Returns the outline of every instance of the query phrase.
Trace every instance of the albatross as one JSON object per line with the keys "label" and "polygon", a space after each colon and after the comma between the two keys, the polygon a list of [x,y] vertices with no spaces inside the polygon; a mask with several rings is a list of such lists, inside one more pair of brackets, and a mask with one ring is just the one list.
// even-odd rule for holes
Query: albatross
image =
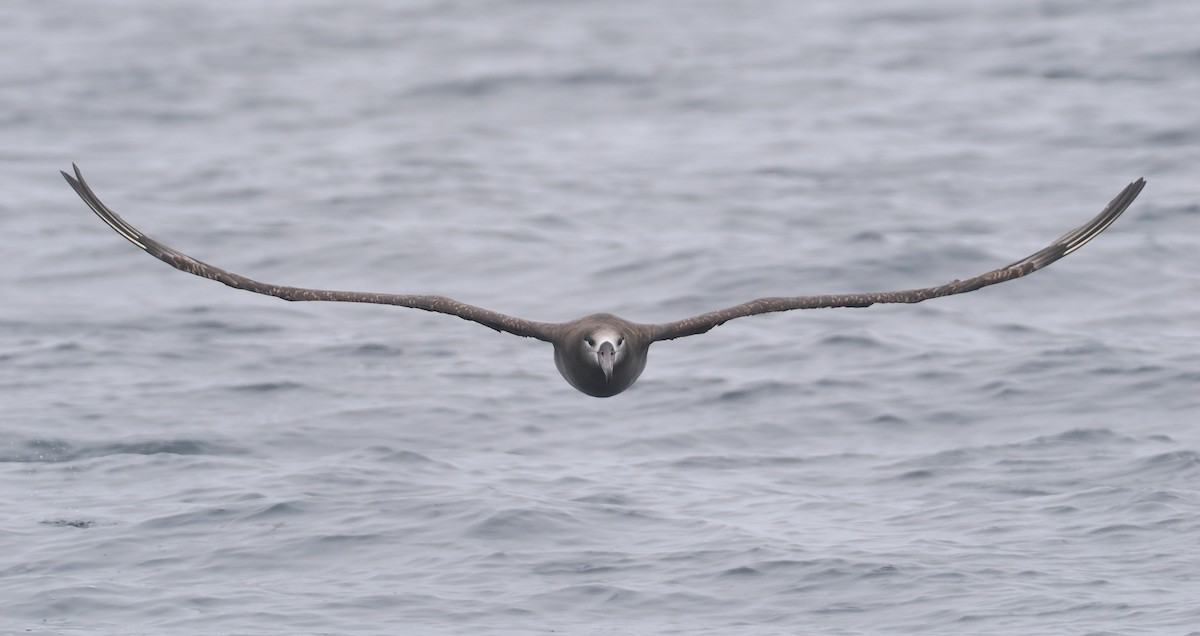
{"label": "albatross", "polygon": [[1093,219],[1067,233],[1035,253],[1003,267],[964,280],[955,279],[944,285],[907,290],[829,295],[766,297],[672,322],[653,324],[634,323],[609,313],[600,313],[561,323],[536,322],[477,307],[442,296],[320,290],[263,283],[192,258],[148,236],[122,219],[97,197],[73,163],[74,177],[62,171],[63,176],[88,206],[117,233],[137,247],[174,268],[236,288],[292,301],[333,301],[392,305],[451,315],[486,326],[494,330],[553,344],[555,365],[570,385],[591,397],[611,397],[624,391],[638,379],[645,367],[650,346],[656,342],[703,334],[733,319],[762,314],[803,309],[830,308],[860,308],[882,303],[913,303],[967,292],[1022,277],[1045,267],[1082,247],[1110,226],[1136,198],[1146,183],[1141,177],[1127,186]]}

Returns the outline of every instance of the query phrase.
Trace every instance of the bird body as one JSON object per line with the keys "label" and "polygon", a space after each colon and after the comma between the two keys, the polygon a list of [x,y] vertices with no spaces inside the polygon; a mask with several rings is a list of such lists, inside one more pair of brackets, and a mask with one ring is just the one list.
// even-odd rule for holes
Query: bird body
{"label": "bird body", "polygon": [[633,384],[644,370],[650,345],[652,341],[650,326],[628,321],[609,313],[598,313],[559,325],[554,341],[554,357],[556,366],[564,378],[579,391],[594,397],[610,397],[623,391]]}
{"label": "bird body", "polygon": [[767,297],[672,322],[657,324],[635,323],[604,312],[562,323],[535,322],[499,313],[440,296],[320,290],[263,283],[200,261],[142,234],[100,201],[74,166],[74,176],[61,173],[89,207],[116,232],[142,250],[177,269],[237,288],[290,301],[326,301],[388,304],[457,316],[499,331],[553,343],[556,368],[573,388],[593,397],[611,397],[629,388],[643,372],[651,343],[702,334],[730,320],[753,315],[802,309],[864,307],[879,303],[915,303],[934,298],[968,292],[1030,274],[1077,250],[1111,225],[1136,198],[1146,183],[1142,178],[1130,184],[1092,220],[1067,233],[1034,254],[988,273],[938,286],[910,290],[830,295]]}

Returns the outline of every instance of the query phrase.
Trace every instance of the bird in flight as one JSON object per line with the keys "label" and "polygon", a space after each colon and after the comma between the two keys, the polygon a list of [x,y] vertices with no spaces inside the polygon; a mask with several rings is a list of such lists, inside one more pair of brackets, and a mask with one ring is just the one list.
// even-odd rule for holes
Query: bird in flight
{"label": "bird in flight", "polygon": [[657,324],[635,323],[608,313],[600,313],[561,323],[537,322],[506,315],[436,295],[414,295],[322,290],[262,283],[193,258],[143,234],[102,203],[83,178],[78,167],[73,165],[75,175],[61,173],[86,204],[109,226],[132,244],[176,269],[240,289],[293,301],[334,301],[393,305],[452,315],[496,330],[552,343],[556,367],[569,384],[585,394],[596,397],[609,397],[622,392],[633,384],[645,368],[650,344],[704,333],[735,318],[800,309],[865,307],[878,303],[912,303],[967,292],[1028,275],[1079,249],[1109,227],[1137,197],[1146,183],[1140,178],[1127,186],[1092,220],[1070,231],[1036,253],[1005,266],[977,276],[932,287],[899,291],[803,296],[766,297],[676,321]]}

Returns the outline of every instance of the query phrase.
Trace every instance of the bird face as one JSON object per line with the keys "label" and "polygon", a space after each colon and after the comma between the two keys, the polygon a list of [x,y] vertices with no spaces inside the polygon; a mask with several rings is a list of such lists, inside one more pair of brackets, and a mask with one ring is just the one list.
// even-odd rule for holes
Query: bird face
{"label": "bird face", "polygon": [[589,364],[594,365],[600,369],[604,376],[606,383],[612,381],[614,370],[623,360],[625,356],[625,338],[617,332],[609,329],[593,331],[585,336],[580,344],[584,360]]}

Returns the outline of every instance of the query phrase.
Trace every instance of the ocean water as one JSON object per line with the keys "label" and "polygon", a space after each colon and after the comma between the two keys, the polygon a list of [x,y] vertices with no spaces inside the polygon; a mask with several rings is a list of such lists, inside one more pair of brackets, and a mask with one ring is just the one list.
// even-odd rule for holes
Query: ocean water
{"label": "ocean water", "polygon": [[[1200,54],[1200,4],[1175,0],[1015,0],[1003,3],[885,2],[372,1],[115,2],[8,0],[0,4],[0,528],[0,634],[1200,634]],[[641,381],[606,401],[578,394],[555,371],[549,346],[443,316],[392,307],[281,302],[182,274],[140,253],[96,219],[57,174],[77,161],[101,197],[144,232],[197,257],[271,283],[442,295],[537,320],[560,321],[603,310],[644,322],[666,321],[763,296],[912,288],[974,275],[1027,255],[1094,214],[1127,183],[1143,175],[1150,183],[1126,215],[1089,246],[1031,277],[922,305],[797,312],[735,320],[703,336],[656,344]]]}

